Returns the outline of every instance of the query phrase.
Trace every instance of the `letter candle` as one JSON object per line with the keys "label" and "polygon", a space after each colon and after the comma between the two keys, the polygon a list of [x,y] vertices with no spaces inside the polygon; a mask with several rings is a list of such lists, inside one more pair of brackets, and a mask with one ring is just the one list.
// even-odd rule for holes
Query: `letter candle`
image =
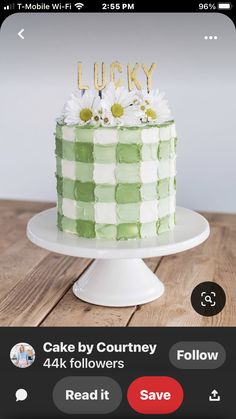
{"label": "letter candle", "polygon": [[[94,63],[94,73],[93,77],[94,87],[99,92],[99,96],[102,97],[102,90],[104,90],[109,82],[113,82],[116,88],[120,87],[124,85],[124,80],[120,77],[116,77],[118,72],[121,76],[123,72],[123,67],[121,63],[117,61],[110,63],[110,72],[109,76],[110,80],[107,80],[107,68],[104,62],[101,63],[101,69],[99,73],[99,63],[97,62]],[[127,81],[128,89],[131,91],[134,87],[138,90],[142,90],[142,85],[138,78],[138,72],[140,68],[140,64],[136,62],[133,67],[129,64],[127,64]],[[151,89],[152,76],[157,64],[152,63],[150,67],[143,63],[141,67],[146,77],[146,87],[148,93]],[[79,62],[77,72],[77,86],[80,91],[81,89],[83,93],[90,88],[89,85],[83,83],[83,74],[82,62]]]}

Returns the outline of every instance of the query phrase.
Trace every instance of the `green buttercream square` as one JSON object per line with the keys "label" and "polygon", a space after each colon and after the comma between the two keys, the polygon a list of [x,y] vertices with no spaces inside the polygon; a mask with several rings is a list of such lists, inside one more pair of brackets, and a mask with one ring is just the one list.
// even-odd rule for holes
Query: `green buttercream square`
{"label": "green buttercream square", "polygon": [[95,224],[95,227],[96,237],[100,239],[112,240],[116,240],[117,230],[117,229],[116,225],[110,224]]}
{"label": "green buttercream square", "polygon": [[76,220],[71,219],[64,216],[62,218],[62,230],[66,232],[75,233],[77,232],[76,224]]}
{"label": "green buttercream square", "polygon": [[157,199],[158,195],[157,194],[157,183],[155,182],[152,183],[142,184],[141,189],[141,199],[145,201],[149,201]]}
{"label": "green buttercream square", "polygon": [[63,196],[63,178],[59,176],[56,176],[56,181],[57,193],[62,196]]}
{"label": "green buttercream square", "polygon": [[176,177],[171,177],[169,180],[169,194],[172,195],[175,193],[176,189]]}
{"label": "green buttercream square", "polygon": [[93,143],[94,128],[87,128],[78,126],[75,130],[76,134],[76,142],[89,143]]}
{"label": "green buttercream square", "polygon": [[120,128],[118,132],[118,141],[119,143],[130,144],[134,143],[135,144],[141,144],[141,129],[139,128]]}
{"label": "green buttercream square", "polygon": [[62,176],[62,168],[61,159],[62,158],[58,157],[56,159],[56,173],[58,176]]}
{"label": "green buttercream square", "polygon": [[118,204],[127,203],[133,203],[140,202],[141,198],[141,196],[140,192],[141,186],[140,184],[118,184],[116,188],[116,201]]}
{"label": "green buttercream square", "polygon": [[80,201],[76,202],[76,219],[87,220],[93,221],[95,220],[94,213],[94,203],[88,202],[83,202]]}
{"label": "green buttercream square", "polygon": [[117,239],[120,240],[135,239],[140,238],[140,224],[138,223],[125,223],[123,224],[118,224],[117,227]]}
{"label": "green buttercream square", "polygon": [[62,205],[63,199],[61,195],[57,195],[57,209],[60,214],[62,214]]}
{"label": "green buttercream square", "polygon": [[175,140],[174,138],[168,141],[163,141],[159,142],[158,151],[158,156],[159,160],[164,159],[168,159],[174,156],[175,154]]}
{"label": "green buttercream square", "polygon": [[74,142],[66,141],[62,141],[62,154],[64,159],[67,160],[73,161],[76,160],[75,153],[75,144]]}
{"label": "green buttercream square", "polygon": [[128,163],[130,164],[124,163],[118,163],[115,170],[115,174],[117,183],[137,183],[141,182],[140,171],[140,164],[138,163]]}
{"label": "green buttercream square", "polygon": [[94,159],[93,158],[93,144],[89,143],[85,143],[79,142],[77,143],[75,143],[75,160],[78,161],[88,163],[93,163]]}
{"label": "green buttercream square", "polygon": [[56,126],[56,138],[61,139],[62,139],[62,126],[58,124]]}
{"label": "green buttercream square", "polygon": [[62,220],[63,216],[58,212],[57,213],[57,226],[61,231],[62,229]]}
{"label": "green buttercream square", "polygon": [[95,223],[91,221],[80,220],[76,220],[76,230],[79,235],[80,236],[86,238],[95,238]]}
{"label": "green buttercream square", "polygon": [[116,187],[112,185],[103,184],[101,185],[96,185],[95,188],[94,192],[95,196],[95,201],[98,202],[115,202]]}
{"label": "green buttercream square", "polygon": [[95,197],[94,196],[94,192],[95,184],[92,182],[85,182],[83,183],[79,181],[76,181],[75,184],[75,192],[74,190],[75,199],[78,201],[90,202],[94,202]]}
{"label": "green buttercream square", "polygon": [[156,160],[157,158],[158,144],[143,144],[141,152],[142,159],[143,161]]}
{"label": "green buttercream square", "polygon": [[94,162],[101,163],[112,163],[116,162],[116,144],[110,144],[106,145],[94,144],[94,148],[93,152],[94,158]]}
{"label": "green buttercream square", "polygon": [[164,217],[163,217],[157,221],[157,234],[160,234],[169,230],[169,215],[168,215]]}
{"label": "green buttercream square", "polygon": [[92,163],[75,162],[75,173],[76,179],[81,181],[82,182],[92,182],[93,180],[93,169],[94,167]]}
{"label": "green buttercream square", "polygon": [[140,162],[141,158],[141,145],[135,144],[119,144],[121,143],[117,144],[116,153],[116,158],[118,163],[135,163]]}
{"label": "green buttercream square", "polygon": [[158,197],[159,199],[167,197],[169,194],[169,178],[165,178],[158,181],[157,188]]}
{"label": "green buttercream square", "polygon": [[177,138],[174,138],[173,142],[174,144],[174,152],[176,155],[176,152],[178,140]]}
{"label": "green buttercream square", "polygon": [[56,146],[55,150],[56,156],[61,157],[59,158],[63,158],[63,151],[62,144],[62,140],[58,138],[56,138],[55,143],[56,141]]}
{"label": "green buttercream square", "polygon": [[150,222],[148,223],[142,223],[140,228],[140,232],[141,238],[147,238],[156,236],[157,232],[156,222]]}
{"label": "green buttercream square", "polygon": [[170,141],[160,141],[158,147],[158,157],[160,160],[163,159],[168,159],[170,155],[170,145],[171,147]]}
{"label": "green buttercream square", "polygon": [[131,203],[129,204],[118,204],[116,209],[117,219],[117,223],[121,223],[120,224],[128,222],[136,223],[139,222],[140,216],[140,204],[138,203]]}
{"label": "green buttercream square", "polygon": [[76,221],[68,218],[62,215],[58,212],[57,215],[57,224],[58,228],[62,231],[73,233],[76,233]]}
{"label": "green buttercream square", "polygon": [[70,180],[72,179],[64,178],[63,179],[63,193],[62,195],[64,198],[75,199],[75,189],[76,181]]}

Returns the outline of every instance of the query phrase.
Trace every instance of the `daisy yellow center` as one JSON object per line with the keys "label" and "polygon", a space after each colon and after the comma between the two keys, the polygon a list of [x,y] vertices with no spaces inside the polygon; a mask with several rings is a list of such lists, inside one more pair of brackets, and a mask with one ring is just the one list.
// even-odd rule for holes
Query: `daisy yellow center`
{"label": "daisy yellow center", "polygon": [[93,114],[91,110],[92,109],[86,108],[85,108],[81,110],[79,115],[81,120],[85,122],[89,121],[92,118]]}
{"label": "daisy yellow center", "polygon": [[147,117],[153,119],[153,120],[156,119],[157,116],[155,111],[151,108],[148,108],[146,111],[146,113]]}
{"label": "daisy yellow center", "polygon": [[119,104],[118,103],[114,103],[111,108],[112,115],[115,117],[119,117],[123,116],[124,112],[124,108]]}
{"label": "daisy yellow center", "polygon": [[143,105],[142,104],[140,108],[143,112],[145,110],[145,106]]}

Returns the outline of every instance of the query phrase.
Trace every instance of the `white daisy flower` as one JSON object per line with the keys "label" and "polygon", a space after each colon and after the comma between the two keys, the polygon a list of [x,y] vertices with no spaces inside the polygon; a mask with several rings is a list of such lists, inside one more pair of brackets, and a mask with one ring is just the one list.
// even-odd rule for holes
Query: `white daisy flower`
{"label": "white daisy flower", "polygon": [[139,96],[139,111],[140,117],[142,122],[161,123],[166,121],[170,119],[171,115],[167,100],[164,99],[165,93],[161,93],[160,94],[158,90],[149,92],[142,91]]}
{"label": "white daisy flower", "polygon": [[72,94],[70,98],[66,104],[63,111],[64,115],[64,120],[66,124],[71,125],[77,124],[81,125],[92,124],[96,124],[100,122],[99,112],[101,109],[101,100],[97,94],[95,94],[91,91],[87,91],[82,95],[81,91],[77,91]]}
{"label": "white daisy flower", "polygon": [[104,95],[101,101],[104,112],[103,120],[103,124],[107,124],[109,120],[109,125],[135,125],[141,122],[138,116],[138,106],[134,102],[136,94],[134,91],[130,92],[123,87],[115,88],[114,82],[110,84],[104,93]]}

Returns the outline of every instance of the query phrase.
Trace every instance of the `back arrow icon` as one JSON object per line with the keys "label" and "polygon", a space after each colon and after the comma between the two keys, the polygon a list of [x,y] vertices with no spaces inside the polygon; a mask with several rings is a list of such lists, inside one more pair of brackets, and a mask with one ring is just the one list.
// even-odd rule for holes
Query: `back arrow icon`
{"label": "back arrow icon", "polygon": [[22,39],[24,39],[24,36],[22,34],[24,31],[24,29],[22,29],[18,32],[18,36]]}

